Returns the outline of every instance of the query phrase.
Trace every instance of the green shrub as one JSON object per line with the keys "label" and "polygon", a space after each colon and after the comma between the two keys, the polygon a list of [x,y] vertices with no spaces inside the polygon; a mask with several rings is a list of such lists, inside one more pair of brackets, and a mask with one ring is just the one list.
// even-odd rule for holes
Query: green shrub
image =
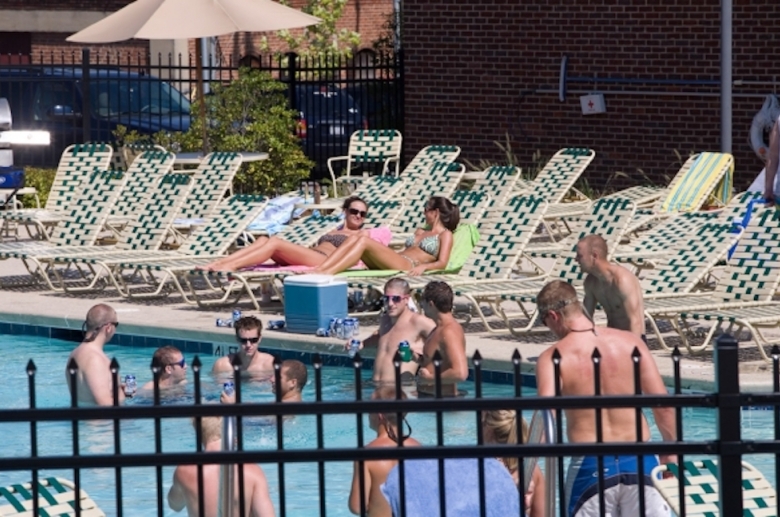
{"label": "green shrub", "polygon": [[[25,167],[25,187],[34,187],[37,191],[42,208],[45,204],[53,183],[56,172],[56,169]],[[36,208],[34,196],[30,195],[21,196],[21,200],[25,208]]]}
{"label": "green shrub", "polygon": [[[268,152],[269,160],[246,163],[239,171],[234,181],[234,193],[269,195],[296,189],[302,179],[308,178],[313,163],[306,157],[294,132],[296,121],[296,112],[287,108],[286,86],[272,78],[269,73],[241,68],[238,79],[226,85],[214,85],[211,94],[205,98],[209,149],[215,151]],[[203,121],[200,116],[198,101],[192,104],[192,122],[188,132],[160,132],[149,138],[121,127],[114,132],[118,145],[141,143],[154,143],[175,152],[201,150]]]}

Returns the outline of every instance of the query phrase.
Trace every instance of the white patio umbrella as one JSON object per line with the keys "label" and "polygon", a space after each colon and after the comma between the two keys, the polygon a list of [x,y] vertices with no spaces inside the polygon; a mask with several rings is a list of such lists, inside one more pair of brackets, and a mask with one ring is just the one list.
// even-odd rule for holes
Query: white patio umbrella
{"label": "white patio umbrella", "polygon": [[[261,32],[304,27],[319,23],[321,19],[270,0],[137,0],[122,9],[68,37],[68,41],[84,43],[110,43],[134,38],[151,40],[158,39],[197,39],[239,32]],[[200,53],[200,40],[196,45],[196,80],[201,116],[205,116],[205,108],[203,100],[203,80]],[[206,141],[204,133],[204,148]]]}

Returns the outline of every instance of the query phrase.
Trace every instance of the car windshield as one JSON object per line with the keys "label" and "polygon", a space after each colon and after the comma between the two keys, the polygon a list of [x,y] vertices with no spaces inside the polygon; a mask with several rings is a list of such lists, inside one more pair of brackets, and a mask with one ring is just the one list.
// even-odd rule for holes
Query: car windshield
{"label": "car windshield", "polygon": [[107,116],[125,114],[154,114],[158,115],[177,114],[190,114],[190,103],[180,92],[165,82],[155,78],[145,77],[128,77],[115,79],[99,78],[93,79],[90,85],[91,101],[94,110],[101,116]]}

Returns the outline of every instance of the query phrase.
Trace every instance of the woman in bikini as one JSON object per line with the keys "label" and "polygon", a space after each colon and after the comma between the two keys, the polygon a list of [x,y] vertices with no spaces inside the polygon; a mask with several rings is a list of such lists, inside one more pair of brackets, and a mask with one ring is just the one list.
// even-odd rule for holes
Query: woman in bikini
{"label": "woman in bikini", "polygon": [[405,271],[412,276],[422,275],[426,270],[443,269],[448,263],[453,243],[453,232],[459,224],[459,207],[446,198],[435,195],[429,199],[424,210],[426,227],[416,230],[415,234],[407,239],[403,251],[397,252],[362,234],[354,234],[347,239],[342,246],[312,272],[332,275],[348,269],[362,260],[369,269],[395,269]]}
{"label": "woman in bikini", "polygon": [[369,239],[368,232],[361,229],[368,210],[368,204],[356,195],[345,199],[342,207],[345,214],[344,226],[332,231],[320,238],[314,246],[310,248],[291,243],[276,237],[260,237],[251,245],[205,266],[201,269],[212,271],[235,271],[243,268],[262,264],[270,259],[281,266],[296,265],[314,267],[319,266],[345,242],[352,237],[364,236]]}

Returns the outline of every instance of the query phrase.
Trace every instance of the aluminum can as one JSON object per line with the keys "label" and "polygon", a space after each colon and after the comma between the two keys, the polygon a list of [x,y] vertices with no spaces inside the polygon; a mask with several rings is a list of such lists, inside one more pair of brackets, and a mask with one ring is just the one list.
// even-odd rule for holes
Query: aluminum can
{"label": "aluminum can", "polygon": [[398,350],[400,357],[403,362],[410,362],[412,358],[412,353],[410,345],[408,341],[403,341],[399,343]]}
{"label": "aluminum can", "polygon": [[137,389],[137,384],[136,377],[129,374],[125,376],[124,381],[125,385],[124,390],[126,396],[132,396],[136,393]]}
{"label": "aluminum can", "polygon": [[234,323],[232,319],[225,319],[217,318],[216,321],[216,326],[219,327],[225,327],[232,328]]}
{"label": "aluminum can", "polygon": [[234,324],[242,317],[242,312],[240,309],[236,308],[232,310],[232,320]]}
{"label": "aluminum can", "polygon": [[284,328],[286,323],[285,324],[285,320],[270,320],[267,325],[268,330],[280,330]]}
{"label": "aluminum can", "polygon": [[323,328],[318,328],[315,334],[319,337],[329,337],[330,333],[329,329]]}
{"label": "aluminum can", "polygon": [[334,336],[340,339],[345,339],[343,328],[345,324],[341,318],[336,318],[333,331],[331,332],[331,336],[336,335]]}
{"label": "aluminum can", "polygon": [[339,319],[334,317],[330,319],[329,324],[329,332],[330,336],[336,336],[336,323]]}
{"label": "aluminum can", "polygon": [[343,323],[342,332],[342,336],[339,336],[343,339],[350,339],[353,337],[355,328],[354,324],[354,320],[351,318],[346,318]]}
{"label": "aluminum can", "polygon": [[223,383],[223,391],[228,395],[233,395],[235,391],[235,386],[233,382],[232,381],[228,381],[228,382]]}
{"label": "aluminum can", "polygon": [[360,348],[361,342],[360,340],[356,339],[352,339],[351,338],[350,343],[348,350],[349,357],[352,358],[357,354]]}

